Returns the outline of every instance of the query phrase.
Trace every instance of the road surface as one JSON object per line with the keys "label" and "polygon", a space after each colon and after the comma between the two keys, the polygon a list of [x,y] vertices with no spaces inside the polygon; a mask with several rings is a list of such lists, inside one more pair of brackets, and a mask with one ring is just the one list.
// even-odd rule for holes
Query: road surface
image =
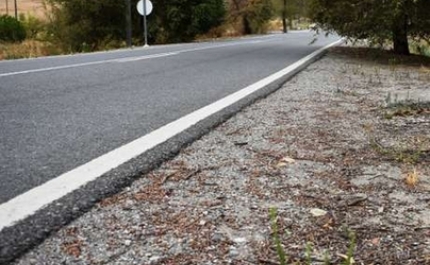
{"label": "road surface", "polygon": [[303,31],[286,34],[278,34],[212,42],[158,46],[97,53],[0,62],[0,239],[0,264],[6,264],[40,242],[53,231],[85,212],[98,200],[121,189],[142,173],[146,172],[176,152],[182,147],[254,100],[271,92],[290,76],[312,61],[321,52],[321,48],[337,40],[335,36],[328,37],[320,36],[316,42],[309,46],[314,37],[312,32]]}
{"label": "road surface", "polygon": [[0,62],[0,204],[5,202],[55,177],[158,128],[189,113],[253,83],[281,69],[335,39],[321,37],[314,45],[308,45],[314,36],[310,31],[239,39],[230,41],[160,46],[150,48],[70,56],[64,56]]}

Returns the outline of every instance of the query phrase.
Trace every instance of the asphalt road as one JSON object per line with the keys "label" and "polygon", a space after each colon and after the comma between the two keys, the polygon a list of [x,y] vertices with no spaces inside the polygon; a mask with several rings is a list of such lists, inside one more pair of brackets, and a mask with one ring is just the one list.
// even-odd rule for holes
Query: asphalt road
{"label": "asphalt road", "polygon": [[253,83],[281,69],[338,38],[320,36],[318,41],[309,46],[314,34],[310,32],[295,32],[225,41],[171,45],[89,54],[0,62],[0,204],[53,178],[150,132],[189,113]]}

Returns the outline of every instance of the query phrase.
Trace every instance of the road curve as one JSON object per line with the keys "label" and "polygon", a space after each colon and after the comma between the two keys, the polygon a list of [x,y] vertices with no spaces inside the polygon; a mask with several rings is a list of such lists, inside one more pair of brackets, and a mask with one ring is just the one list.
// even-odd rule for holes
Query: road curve
{"label": "road curve", "polygon": [[[262,36],[227,41],[157,46],[149,48],[69,56],[62,56],[0,62],[0,155],[0,208],[18,196],[53,179],[111,151],[123,146],[166,125],[256,82],[278,71],[334,41],[337,37],[319,37],[318,41],[309,45],[314,36],[311,32],[302,31],[293,33]],[[8,227],[0,232],[6,239],[0,246],[0,265],[4,256],[22,251],[45,237],[47,233],[81,213],[96,200],[116,190],[112,186],[121,187],[141,171],[149,169],[182,145],[218,123],[212,120],[206,124],[202,123],[160,147],[158,151],[144,155],[110,172],[108,176],[73,193],[35,215],[34,219],[23,221],[15,227]],[[225,115],[231,115],[234,109],[225,114],[221,113],[215,118],[223,121]],[[26,243],[23,236],[37,230]]]}
{"label": "road curve", "polygon": [[281,69],[334,39],[323,39],[313,45],[308,45],[313,33],[302,32],[288,35],[275,35],[222,42],[166,46],[135,50],[4,62],[0,63],[0,119],[2,125],[0,131],[0,204],[22,193],[105,153],[152,131],[157,128],[257,81]]}

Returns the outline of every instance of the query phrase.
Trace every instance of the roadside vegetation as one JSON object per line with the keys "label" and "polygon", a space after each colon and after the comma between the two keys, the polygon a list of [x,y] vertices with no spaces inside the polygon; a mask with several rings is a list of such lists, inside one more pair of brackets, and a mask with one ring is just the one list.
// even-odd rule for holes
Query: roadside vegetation
{"label": "roadside vegetation", "polygon": [[383,1],[361,0],[335,0],[331,1],[321,0],[313,0],[310,9],[311,18],[318,23],[321,28],[328,31],[334,31],[343,36],[353,39],[365,39],[371,44],[379,47],[392,46],[393,51],[397,54],[409,55],[411,50],[410,46],[414,45],[414,51],[421,53],[427,53],[430,42],[430,7],[430,2],[426,0],[395,0]]}
{"label": "roadside vegetation", "polygon": [[[398,54],[407,54],[412,53],[430,56],[430,21],[429,16],[430,3],[425,0],[410,1],[400,0],[381,1],[343,0],[329,1],[315,0],[159,0],[153,2],[154,8],[153,13],[148,16],[148,36],[150,44],[161,44],[194,41],[279,31],[288,32],[289,29],[312,29],[338,33],[353,41],[365,39],[368,45],[392,49]],[[93,0],[44,0],[45,17],[37,17],[30,14],[20,14],[18,19],[5,15],[0,16],[0,59],[11,59],[51,55],[98,51],[127,47],[127,1],[107,0],[103,1]],[[138,0],[130,0],[131,5],[132,45],[137,46],[143,45],[142,19],[135,9]]]}
{"label": "roadside vegetation", "polygon": [[[7,24],[0,24],[0,31],[12,31],[21,35],[12,38],[11,34],[0,34],[9,37],[0,39],[0,59],[10,59],[51,55],[98,51],[127,47],[127,1],[108,0],[104,1],[92,0],[88,1],[76,0],[44,0],[45,16],[41,18],[28,14],[20,14],[18,19],[6,15],[2,16],[3,20],[7,20]],[[186,42],[216,38],[239,36],[246,34],[257,34],[264,33],[280,25],[272,22],[278,19],[282,13],[280,8],[287,8],[296,11],[287,13],[290,20],[298,20],[298,23],[289,22],[291,27],[297,26],[304,21],[305,7],[292,9],[299,1],[290,1],[288,6],[280,5],[281,0],[174,0],[170,1],[153,1],[154,8],[152,13],[148,17],[148,36],[150,44],[158,44]],[[132,44],[137,47],[143,44],[142,18],[135,9],[138,0],[131,0],[131,24]]]}

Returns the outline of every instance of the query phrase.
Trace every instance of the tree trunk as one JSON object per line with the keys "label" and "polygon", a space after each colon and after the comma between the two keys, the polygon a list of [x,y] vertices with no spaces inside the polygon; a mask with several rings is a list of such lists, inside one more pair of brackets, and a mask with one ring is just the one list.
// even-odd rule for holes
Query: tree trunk
{"label": "tree trunk", "polygon": [[18,19],[18,11],[17,4],[17,0],[14,0],[15,15],[15,19]]}
{"label": "tree trunk", "polygon": [[282,19],[283,29],[283,33],[287,33],[288,29],[287,28],[287,0],[284,0],[283,3]]}
{"label": "tree trunk", "polygon": [[248,35],[253,33],[248,19],[248,16],[245,14],[242,19],[243,19],[243,31],[245,35]]}
{"label": "tree trunk", "polygon": [[393,37],[394,53],[404,55],[410,55],[409,45],[408,42],[407,21],[407,17],[404,13],[397,17],[399,18],[395,20],[393,28]]}

